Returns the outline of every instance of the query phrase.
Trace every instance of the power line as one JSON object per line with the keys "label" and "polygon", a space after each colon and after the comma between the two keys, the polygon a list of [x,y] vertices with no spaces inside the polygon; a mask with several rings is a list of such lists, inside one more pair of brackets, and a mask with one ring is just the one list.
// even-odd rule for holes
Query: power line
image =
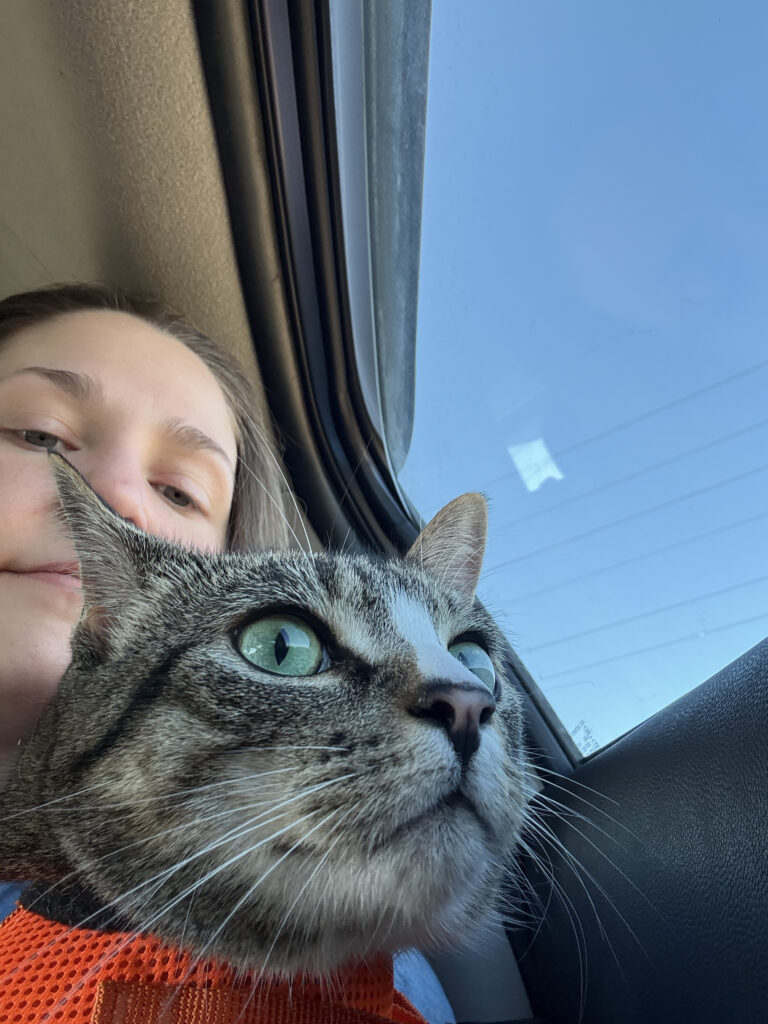
{"label": "power line", "polygon": [[[727,531],[748,525],[753,522],[763,519],[768,518],[768,509],[730,524],[712,529],[630,557],[590,571],[516,596],[515,601],[521,602],[562,588],[615,569],[671,551],[687,544],[693,543]],[[509,564],[505,562],[491,568],[484,574],[484,578]]]}
{"label": "power line", "polygon": [[616,526],[622,525],[662,509],[671,507],[689,499],[694,498],[765,471],[768,467],[768,462],[749,470],[672,499],[657,504],[589,529],[573,536],[556,541],[527,553],[501,563],[494,569],[526,560],[556,549]]}
{"label": "power line", "polygon": [[563,643],[597,633],[617,626],[626,624],[679,608],[744,588],[768,580],[768,573],[741,583],[732,585],[663,606],[641,613],[616,620],[576,633],[557,638],[535,646],[522,649],[520,653],[525,654],[534,652]]}
{"label": "power line", "polygon": [[[687,634],[681,637],[661,643],[630,651],[621,654],[546,675],[533,676],[542,684],[548,679],[552,679],[579,672],[641,654],[664,648],[693,639],[700,638],[743,625],[763,620],[768,618],[768,611],[760,614],[706,630],[702,635],[701,631]],[[548,687],[542,686],[545,695],[551,690],[559,687]]]}
{"label": "power line", "polygon": [[722,435],[716,439],[623,476],[609,481],[596,487],[515,519],[498,527],[497,532],[509,529],[527,521],[538,518],[545,514],[558,510],[575,502],[602,492],[620,484],[630,481],[658,469],[666,467],[678,461],[692,456],[768,425],[768,417],[749,426],[726,435]]}
{"label": "power line", "polygon": [[645,420],[653,417],[701,396],[711,391],[756,372],[768,366],[768,360],[764,360],[678,398],[595,434],[581,441],[555,451],[552,455],[556,457],[568,454]]}
{"label": "power line", "polygon": [[[667,411],[701,396],[711,391],[729,384],[734,381],[750,375],[768,366],[768,360],[765,360],[720,379],[714,382],[671,401],[637,415],[572,444],[559,449],[552,453],[553,458],[560,457],[592,444],[638,423]],[[514,475],[516,471],[512,470],[489,481],[483,489],[490,488]]]}

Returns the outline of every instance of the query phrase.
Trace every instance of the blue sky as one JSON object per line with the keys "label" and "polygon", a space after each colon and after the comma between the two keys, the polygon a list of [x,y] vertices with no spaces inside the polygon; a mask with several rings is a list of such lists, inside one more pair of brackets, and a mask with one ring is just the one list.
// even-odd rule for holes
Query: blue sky
{"label": "blue sky", "polygon": [[585,749],[604,744],[716,671],[768,634],[768,566],[764,557],[768,514],[768,349],[763,341],[768,317],[768,165],[764,105],[768,87],[768,6],[757,4],[562,2],[551,0],[433,0],[417,356],[417,410],[413,446],[401,479],[425,518],[462,490],[481,489],[491,498],[491,535],[481,591],[557,712]]}

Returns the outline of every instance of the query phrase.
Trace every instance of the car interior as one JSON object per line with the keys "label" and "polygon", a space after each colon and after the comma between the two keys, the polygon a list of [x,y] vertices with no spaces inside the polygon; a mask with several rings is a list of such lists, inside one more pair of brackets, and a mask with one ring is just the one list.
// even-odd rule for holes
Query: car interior
{"label": "car interior", "polygon": [[[423,118],[424,103],[408,74],[428,53],[430,3],[413,0],[144,0],[6,0],[0,13],[0,292],[3,296],[55,282],[95,281],[158,297],[231,349],[246,366],[274,420],[293,494],[318,546],[355,547],[390,554],[406,550],[419,531],[420,515],[397,481],[398,447],[407,447],[414,353],[376,345],[361,313],[373,292],[395,295],[393,337],[404,338],[417,296],[418,248],[406,229],[418,217],[421,164],[404,141],[409,119],[397,126],[403,150],[384,147],[385,160],[403,159],[403,183],[391,200],[405,225],[389,237],[390,264],[372,268],[364,222],[351,231],[341,196],[361,162],[366,140],[355,132],[354,103],[360,99],[361,24],[382,20],[380,61],[393,64],[414,119]],[[461,1022],[546,1021],[567,1024],[750,1022],[764,1019],[768,1000],[768,644],[767,640],[658,713],[587,758],[578,751],[519,657],[509,650],[509,666],[524,703],[527,742],[542,787],[533,802],[542,842],[523,851],[502,889],[511,916],[455,950],[428,955]],[[352,48],[343,80],[333,31]],[[387,359],[403,387],[387,391],[380,384]]]}

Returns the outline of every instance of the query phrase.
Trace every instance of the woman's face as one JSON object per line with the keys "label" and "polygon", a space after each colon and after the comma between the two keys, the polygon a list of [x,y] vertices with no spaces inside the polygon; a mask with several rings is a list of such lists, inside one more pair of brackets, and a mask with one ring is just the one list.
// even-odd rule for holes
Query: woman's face
{"label": "woman's face", "polygon": [[236,445],[232,416],[219,385],[204,363],[178,340],[128,314],[103,311],[69,313],[37,326],[26,328],[0,344],[0,721],[23,734],[53,694],[69,660],[69,636],[82,608],[74,547],[55,517],[56,495],[46,453],[52,449],[61,452],[113,508],[145,531],[205,549],[224,548],[234,484]]}

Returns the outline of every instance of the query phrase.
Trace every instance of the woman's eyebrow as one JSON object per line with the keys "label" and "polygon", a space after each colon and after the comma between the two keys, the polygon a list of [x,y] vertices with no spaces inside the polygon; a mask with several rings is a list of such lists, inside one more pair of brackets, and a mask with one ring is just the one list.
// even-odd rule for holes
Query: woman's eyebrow
{"label": "woman's eyebrow", "polygon": [[229,468],[234,472],[230,457],[220,445],[200,429],[180,420],[175,419],[167,421],[164,425],[163,431],[166,436],[181,447],[194,451],[209,451],[221,457]]}
{"label": "woman's eyebrow", "polygon": [[72,371],[38,366],[29,366],[8,375],[4,380],[12,379],[23,374],[31,373],[49,381],[62,391],[78,401],[94,401],[103,397],[103,391],[99,382],[86,374]]}

